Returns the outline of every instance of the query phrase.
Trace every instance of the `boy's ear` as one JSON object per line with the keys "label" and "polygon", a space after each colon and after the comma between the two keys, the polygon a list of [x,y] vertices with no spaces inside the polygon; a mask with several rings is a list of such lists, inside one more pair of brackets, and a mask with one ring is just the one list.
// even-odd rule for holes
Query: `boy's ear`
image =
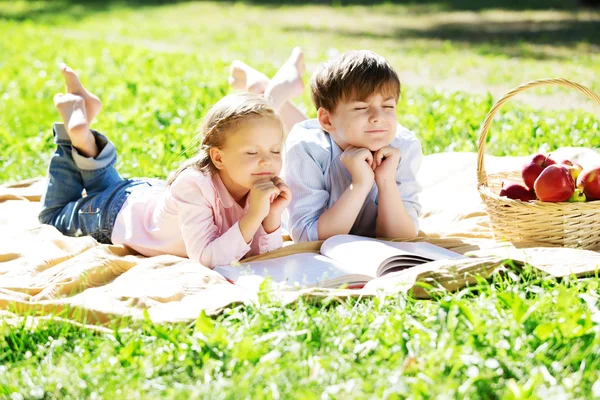
{"label": "boy's ear", "polygon": [[320,107],[317,112],[317,118],[320,124],[324,131],[330,133],[333,131],[335,131],[335,127],[333,125],[331,121],[331,112],[326,109],[322,107]]}
{"label": "boy's ear", "polygon": [[220,170],[224,168],[223,162],[222,159],[222,155],[219,149],[214,147],[213,147],[209,149],[209,155],[215,167]]}

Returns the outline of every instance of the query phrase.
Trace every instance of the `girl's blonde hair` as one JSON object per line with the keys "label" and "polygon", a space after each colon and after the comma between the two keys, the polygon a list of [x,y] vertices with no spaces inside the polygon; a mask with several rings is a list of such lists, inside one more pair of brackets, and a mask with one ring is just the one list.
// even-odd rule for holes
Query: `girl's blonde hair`
{"label": "girl's blonde hair", "polygon": [[221,148],[224,144],[228,134],[235,131],[244,124],[255,118],[269,118],[280,123],[283,137],[283,126],[276,112],[264,97],[249,93],[240,93],[226,96],[217,102],[208,112],[204,118],[200,131],[193,139],[192,144],[200,143],[197,155],[183,162],[179,168],[170,175],[167,181],[167,185],[172,184],[179,174],[189,167],[193,167],[197,170],[211,175],[217,172],[209,153],[211,148]]}

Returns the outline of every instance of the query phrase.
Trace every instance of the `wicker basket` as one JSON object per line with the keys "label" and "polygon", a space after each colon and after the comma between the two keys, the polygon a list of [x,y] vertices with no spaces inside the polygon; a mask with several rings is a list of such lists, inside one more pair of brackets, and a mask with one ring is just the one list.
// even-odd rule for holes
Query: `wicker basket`
{"label": "wicker basket", "polygon": [[491,226],[495,240],[506,240],[512,242],[532,242],[544,246],[555,246],[594,249],[600,249],[600,201],[570,203],[566,202],[557,203],[537,201],[525,202],[498,196],[502,182],[508,180],[523,182],[520,171],[487,175],[484,166],[484,158],[486,138],[493,119],[502,105],[515,95],[531,88],[547,85],[560,85],[579,90],[600,105],[600,97],[585,87],[573,82],[560,79],[545,79],[529,82],[511,90],[495,103],[488,114],[482,126],[479,138],[477,172],[479,193],[484,203],[491,222]]}

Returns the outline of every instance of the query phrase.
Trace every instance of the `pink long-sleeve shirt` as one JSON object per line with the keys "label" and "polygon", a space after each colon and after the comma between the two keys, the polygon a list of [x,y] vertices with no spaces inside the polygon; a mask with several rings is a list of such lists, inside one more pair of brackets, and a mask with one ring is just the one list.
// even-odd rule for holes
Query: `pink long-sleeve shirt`
{"label": "pink long-sleeve shirt", "polygon": [[249,206],[248,201],[243,208],[235,201],[226,188],[218,174],[208,175],[189,167],[181,173],[170,186],[151,187],[136,189],[127,199],[117,216],[111,238],[113,244],[124,244],[147,256],[171,254],[195,260],[210,268],[220,265],[229,265],[247,255],[261,254],[282,247],[281,228],[268,235],[261,226],[249,244],[244,240],[239,227],[239,221],[246,213]]}

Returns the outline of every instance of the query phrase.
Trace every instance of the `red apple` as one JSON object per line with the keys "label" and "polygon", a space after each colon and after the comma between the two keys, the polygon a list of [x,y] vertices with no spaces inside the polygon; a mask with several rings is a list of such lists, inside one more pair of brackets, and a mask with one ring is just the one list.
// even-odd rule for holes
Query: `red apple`
{"label": "red apple", "polygon": [[560,161],[560,164],[565,165],[572,175],[574,180],[577,181],[579,175],[583,169],[583,167],[579,164],[571,161],[567,159]]}
{"label": "red apple", "polygon": [[540,153],[533,156],[530,161],[525,164],[522,169],[522,177],[525,184],[530,190],[533,190],[535,181],[541,173],[547,166],[556,164],[556,162],[548,156]]}
{"label": "red apple", "polygon": [[536,196],[534,192],[530,190],[522,184],[516,182],[512,182],[504,183],[503,181],[503,186],[500,192],[500,196],[507,197],[511,199],[517,199],[525,202],[527,201],[536,200]]}
{"label": "red apple", "polygon": [[578,188],[584,192],[588,201],[600,200],[600,166],[596,166],[583,170],[580,174],[578,178],[577,183]]}
{"label": "red apple", "polygon": [[548,202],[564,202],[569,200],[575,191],[575,182],[569,170],[564,165],[551,165],[544,169],[534,183],[535,192],[540,200]]}

